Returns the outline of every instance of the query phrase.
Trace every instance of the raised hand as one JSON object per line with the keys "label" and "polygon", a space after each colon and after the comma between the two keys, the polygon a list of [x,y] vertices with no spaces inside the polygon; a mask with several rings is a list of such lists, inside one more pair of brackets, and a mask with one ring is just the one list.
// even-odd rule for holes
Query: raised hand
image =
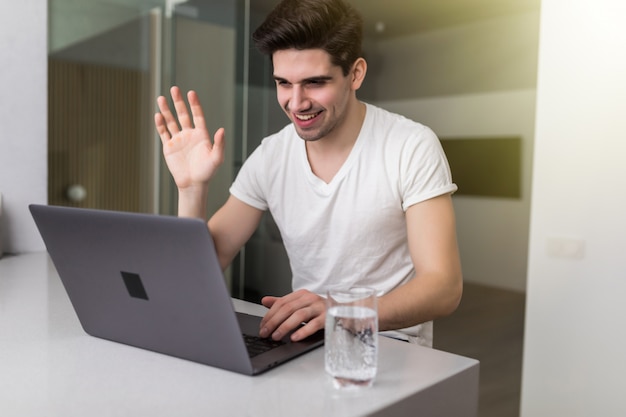
{"label": "raised hand", "polygon": [[204,114],[197,95],[194,91],[189,91],[187,97],[191,112],[190,116],[187,106],[178,87],[172,87],[170,91],[178,119],[171,112],[165,97],[158,97],[157,102],[160,111],[155,114],[155,125],[163,145],[163,153],[168,167],[179,190],[195,187],[206,187],[208,183],[224,160],[224,129],[220,128],[216,132],[212,141],[206,125]]}

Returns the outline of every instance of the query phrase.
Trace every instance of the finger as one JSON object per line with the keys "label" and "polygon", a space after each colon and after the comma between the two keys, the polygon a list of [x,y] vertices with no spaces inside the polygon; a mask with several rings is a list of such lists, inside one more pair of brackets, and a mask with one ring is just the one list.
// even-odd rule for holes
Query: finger
{"label": "finger", "polygon": [[172,87],[171,92],[172,98],[176,112],[178,116],[178,121],[182,129],[190,128],[194,128],[193,127],[186,104],[178,87]]}
{"label": "finger", "polygon": [[289,317],[295,310],[304,306],[299,300],[301,298],[295,293],[291,293],[281,297],[274,297],[268,296],[263,298],[262,302],[264,306],[269,308],[269,310],[265,315],[261,322],[261,327],[266,326],[270,331],[274,331],[280,323]]}
{"label": "finger", "polygon": [[172,138],[166,126],[165,121],[161,113],[156,113],[154,116],[154,120],[157,133],[158,133],[162,143],[164,145]]}
{"label": "finger", "polygon": [[206,122],[203,111],[198,96],[196,92],[192,90],[193,91],[189,91],[187,95],[191,111],[193,119],[193,123],[196,128],[207,130]]}
{"label": "finger", "polygon": [[217,166],[221,165],[224,161],[225,157],[224,144],[224,138],[225,134],[223,128],[219,128],[214,135],[214,138],[212,154],[212,159]]}
{"label": "finger", "polygon": [[[277,328],[272,335],[272,339],[276,340],[280,340],[286,335],[295,330],[297,330],[290,336],[291,340],[296,341],[308,336],[323,327],[323,321],[314,306],[309,306],[296,311]],[[322,313],[321,311],[322,317],[325,317],[323,310]]]}
{"label": "finger", "polygon": [[263,305],[268,308],[271,308],[274,303],[278,300],[278,297],[268,296],[264,296],[261,301],[262,305]]}
{"label": "finger", "polygon": [[277,312],[277,308],[272,309],[277,301],[281,298],[277,297],[267,296],[262,298],[261,302],[265,307],[269,309],[261,320],[259,333],[260,337],[268,337],[276,330],[276,325],[271,324],[275,322],[279,323],[281,322],[276,318]]}
{"label": "finger", "polygon": [[225,130],[224,128],[220,128],[215,132],[214,137],[214,141],[213,145],[216,149],[218,152],[223,154],[224,150],[224,146]]}
{"label": "finger", "polygon": [[301,290],[279,298],[271,297],[265,297],[263,300],[265,306],[271,305],[270,309],[262,320],[260,328],[260,337],[268,337],[271,335],[273,339],[277,340],[283,337],[289,331],[294,329],[303,322],[312,318],[313,316],[309,307],[319,301],[319,296],[309,292]]}
{"label": "finger", "polygon": [[167,99],[163,96],[159,96],[157,99],[157,104],[164,121],[165,126],[166,125],[170,135],[174,135],[180,131],[178,124],[167,103]]}
{"label": "finger", "polygon": [[295,342],[302,340],[312,335],[325,327],[325,311],[324,314],[313,319],[308,321],[306,324],[296,331],[291,335],[291,340]]}

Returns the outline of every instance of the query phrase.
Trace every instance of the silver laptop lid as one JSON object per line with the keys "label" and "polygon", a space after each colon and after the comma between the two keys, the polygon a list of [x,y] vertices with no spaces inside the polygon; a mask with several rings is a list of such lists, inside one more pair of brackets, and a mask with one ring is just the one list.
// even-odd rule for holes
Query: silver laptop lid
{"label": "silver laptop lid", "polygon": [[144,214],[37,205],[30,205],[31,212],[83,328],[90,335],[250,375],[254,373],[208,229],[203,220]]}

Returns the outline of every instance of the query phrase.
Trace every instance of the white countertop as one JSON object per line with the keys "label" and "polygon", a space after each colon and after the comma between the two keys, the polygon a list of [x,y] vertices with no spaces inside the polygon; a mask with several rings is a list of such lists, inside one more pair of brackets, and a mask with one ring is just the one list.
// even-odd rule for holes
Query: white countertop
{"label": "white countertop", "polygon": [[[323,347],[258,376],[250,377],[92,337],[84,333],[55,270],[45,252],[16,256],[6,256],[0,259],[0,416],[144,416],[350,416],[373,415],[380,411],[386,415],[402,414],[417,407],[415,415],[428,415],[428,409],[441,411],[455,402],[453,410],[442,414],[475,416],[478,398],[478,361],[471,359],[382,337],[379,342],[379,369],[374,387],[354,393],[335,391],[324,371]],[[236,310],[262,314],[264,307],[234,299]],[[452,414],[463,409],[463,414]]]}

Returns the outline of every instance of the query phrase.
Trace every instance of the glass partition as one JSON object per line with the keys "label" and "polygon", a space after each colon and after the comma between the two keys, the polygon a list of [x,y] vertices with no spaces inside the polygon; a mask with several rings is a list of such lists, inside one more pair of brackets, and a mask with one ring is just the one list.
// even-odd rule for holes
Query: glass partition
{"label": "glass partition", "polygon": [[[171,85],[198,92],[211,133],[221,127],[226,129],[226,160],[212,183],[207,216],[211,215],[228,197],[228,190],[241,164],[262,138],[288,123],[276,102],[270,61],[255,50],[250,43],[250,35],[278,0],[49,0],[49,204],[176,215],[176,190],[162,158],[160,142],[153,126],[156,96],[167,95]],[[280,294],[289,290],[291,275],[280,237],[271,219],[268,215],[226,274],[235,296],[257,301],[260,294]],[[263,277],[275,276],[269,283]]]}
{"label": "glass partition", "polygon": [[[229,195],[229,188],[242,163],[265,136],[283,127],[288,121],[277,104],[270,60],[258,52],[250,42],[251,32],[258,26],[278,0],[190,0],[173,8],[171,24],[172,59],[166,60],[171,67],[171,82],[184,90],[193,89],[198,92],[210,131],[223,127],[226,131],[226,161],[212,180],[208,209],[209,216],[224,203]],[[250,241],[241,251],[227,272],[227,276],[231,277],[231,287],[234,296],[258,302],[262,294],[282,294],[290,290],[291,273],[280,236],[271,218],[268,214]],[[161,193],[176,194],[172,188],[161,187]],[[175,195],[167,201],[175,202]]]}
{"label": "glass partition", "polygon": [[154,131],[151,125],[153,102],[160,88],[161,66],[161,37],[164,0],[133,1],[107,0],[49,0],[49,7],[49,200],[50,204],[131,211],[154,212],[158,210],[158,163]]}

